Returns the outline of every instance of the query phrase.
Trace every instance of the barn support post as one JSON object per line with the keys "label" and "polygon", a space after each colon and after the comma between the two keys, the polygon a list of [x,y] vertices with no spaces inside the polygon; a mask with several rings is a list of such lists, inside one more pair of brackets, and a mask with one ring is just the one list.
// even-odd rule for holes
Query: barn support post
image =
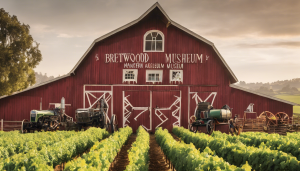
{"label": "barn support post", "polygon": [[113,116],[113,84],[111,87],[111,116]]}
{"label": "barn support post", "polygon": [[122,126],[124,129],[125,122],[125,120],[124,117],[125,119],[124,112],[125,109],[124,102],[125,91],[122,91],[122,106],[123,116],[122,120],[123,124]]}
{"label": "barn support post", "polygon": [[190,123],[190,85],[188,88],[188,126]]}
{"label": "barn support post", "polygon": [[149,109],[150,113],[150,129],[152,133],[152,91],[150,91],[150,111]]}
{"label": "barn support post", "polygon": [[3,119],[1,119],[1,131],[3,131]]}
{"label": "barn support post", "polygon": [[83,87],[83,108],[85,108],[85,84]]}
{"label": "barn support post", "polygon": [[179,126],[183,126],[181,124],[181,115],[182,103],[181,105],[182,101],[182,93],[180,89],[180,105],[179,118]]}

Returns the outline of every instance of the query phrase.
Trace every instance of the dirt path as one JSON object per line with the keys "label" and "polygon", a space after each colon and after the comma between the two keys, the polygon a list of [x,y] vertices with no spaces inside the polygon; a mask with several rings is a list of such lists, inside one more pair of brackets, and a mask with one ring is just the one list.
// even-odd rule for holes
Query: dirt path
{"label": "dirt path", "polygon": [[126,169],[126,167],[129,163],[128,155],[128,151],[131,147],[132,143],[135,142],[137,136],[135,135],[137,134],[132,134],[129,138],[127,142],[128,143],[124,145],[121,149],[121,150],[117,157],[116,155],[115,161],[111,168],[112,171],[122,171]]}
{"label": "dirt path", "polygon": [[166,163],[166,159],[163,153],[155,139],[155,135],[154,134],[150,134],[150,149],[149,153],[150,157],[149,171],[171,171],[171,169],[169,169],[169,165]]}

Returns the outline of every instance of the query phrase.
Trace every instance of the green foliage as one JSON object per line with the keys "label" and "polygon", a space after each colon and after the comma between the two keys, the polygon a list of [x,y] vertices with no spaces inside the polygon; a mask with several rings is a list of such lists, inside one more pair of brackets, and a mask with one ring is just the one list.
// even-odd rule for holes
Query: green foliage
{"label": "green foliage", "polygon": [[[276,150],[272,150],[266,146],[260,146],[259,148],[245,145],[237,137],[233,137],[227,134],[223,134],[219,132],[214,132],[211,136],[201,133],[193,133],[186,129],[182,127],[173,127],[173,133],[182,138],[186,142],[190,141],[198,148],[202,149],[206,147],[206,146],[215,151],[216,155],[223,158],[228,162],[237,166],[248,163],[255,170],[269,171],[280,170],[300,170],[300,163],[297,158],[281,151]],[[204,141],[205,143],[201,142]]]}
{"label": "green foliage", "polygon": [[286,153],[290,153],[294,156],[299,160],[300,160],[300,142],[299,133],[290,133],[289,132],[287,136],[282,136],[278,134],[272,134],[257,132],[258,133],[250,132],[245,132],[240,135],[239,140],[240,141],[246,145],[250,146],[261,147],[267,147],[271,149],[272,150],[277,150],[282,151]]}
{"label": "green foliage", "polygon": [[43,132],[38,132],[27,134],[20,134],[19,131],[13,131],[9,132],[6,132],[0,133],[0,159],[10,157],[16,154],[23,153],[27,153],[31,150],[35,150],[39,151],[44,147],[49,146],[64,139],[77,135],[75,131],[71,131]]}
{"label": "green foliage", "polygon": [[155,133],[157,143],[159,144],[163,151],[166,156],[170,159],[174,166],[177,171],[194,170],[202,170],[200,171],[209,170],[236,170],[240,171],[245,170],[251,170],[251,167],[247,164],[240,168],[237,167],[226,162],[221,158],[215,155],[214,152],[207,147],[200,153],[195,147],[192,143],[188,144],[181,142],[176,141],[167,130],[162,130],[160,127]]}
{"label": "green foliage", "polygon": [[130,127],[126,127],[124,128],[120,128],[119,131],[114,133],[113,135],[106,139],[100,142],[95,143],[93,147],[91,148],[89,153],[85,154],[81,157],[77,158],[76,160],[72,160],[66,164],[65,170],[70,171],[81,171],[86,170],[97,171],[101,170],[102,171],[108,171],[109,168],[115,157],[127,140],[132,133],[132,128]]}
{"label": "green foliage", "polygon": [[29,32],[29,25],[21,24],[18,20],[16,16],[10,16],[2,7],[0,10],[0,96],[10,94],[16,91],[22,90],[35,83],[35,75],[33,70],[39,63],[42,59],[41,53],[38,47],[40,45],[35,42]]}
{"label": "green foliage", "polygon": [[[70,160],[77,155],[82,153],[86,150],[94,145],[94,143],[108,136],[109,134],[106,130],[98,128],[91,128],[86,131],[74,133],[74,131],[64,132],[62,134],[70,134],[65,136],[65,138],[61,138],[59,139],[55,138],[51,139],[52,138],[42,135],[47,134],[60,134],[60,132],[49,132],[29,134],[25,134],[24,136],[31,136],[36,138],[31,140],[26,143],[21,143],[20,148],[15,149],[20,153],[9,156],[11,157],[0,159],[0,170],[11,170],[15,171],[20,170],[52,170],[57,165]],[[41,135],[38,137],[36,137],[35,134]],[[19,141],[16,139],[16,144]]]}
{"label": "green foliage", "polygon": [[149,153],[148,154],[150,147],[149,145],[150,141],[150,137],[148,132],[144,130],[145,129],[141,126],[140,125],[137,131],[137,136],[136,140],[132,145],[131,149],[129,151],[128,155],[129,161],[129,165],[127,165],[126,170],[127,171],[148,171]]}

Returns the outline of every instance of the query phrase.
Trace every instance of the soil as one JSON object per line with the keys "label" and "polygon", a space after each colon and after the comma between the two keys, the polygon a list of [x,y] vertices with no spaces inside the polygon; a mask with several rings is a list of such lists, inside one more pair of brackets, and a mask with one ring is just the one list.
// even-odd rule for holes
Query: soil
{"label": "soil", "polygon": [[166,163],[166,159],[164,154],[162,150],[161,150],[159,145],[158,144],[155,139],[155,135],[154,134],[150,134],[150,149],[149,154],[150,158],[149,171],[171,171],[173,170],[169,168],[169,164]]}
{"label": "soil", "polygon": [[123,146],[117,156],[116,156],[114,161],[111,166],[110,170],[113,171],[122,171],[126,169],[126,167],[129,163],[128,155],[128,151],[129,151],[133,142],[135,142],[137,136],[135,135],[137,134],[132,134],[129,138],[126,144],[124,145]]}
{"label": "soil", "polygon": [[[155,139],[155,135],[154,134],[150,134],[150,145],[149,154],[150,160],[149,167],[149,171],[172,171],[171,167],[170,169],[169,167],[169,163],[166,162],[166,158],[163,152],[158,144]],[[136,134],[132,134],[129,138],[127,142],[121,149],[110,168],[111,171],[122,171],[126,169],[126,167],[129,163],[128,155],[128,151],[129,151],[133,142],[135,142],[136,138]],[[59,171],[63,170],[63,165],[59,165],[53,170],[55,171]],[[175,135],[171,133],[175,140],[179,141],[179,138]]]}

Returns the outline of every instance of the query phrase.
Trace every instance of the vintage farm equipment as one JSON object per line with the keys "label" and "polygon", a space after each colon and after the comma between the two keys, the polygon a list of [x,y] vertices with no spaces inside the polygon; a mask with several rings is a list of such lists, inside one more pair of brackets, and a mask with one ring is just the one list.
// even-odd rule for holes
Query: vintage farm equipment
{"label": "vintage farm equipment", "polygon": [[198,127],[202,127],[205,126],[206,128],[207,133],[210,134],[214,131],[216,125],[220,124],[220,122],[226,123],[227,125],[227,121],[232,117],[231,109],[228,105],[224,105],[221,109],[213,109],[213,106],[211,106],[211,103],[207,102],[199,102],[197,105],[197,109],[195,113],[195,115],[190,118],[190,123],[189,127],[190,131],[195,132],[198,130]]}
{"label": "vintage farm equipment", "polygon": [[79,129],[83,129],[82,128],[91,126],[95,127],[106,128],[108,131],[109,127],[110,125],[112,134],[115,130],[118,130],[118,126],[117,119],[115,115],[112,115],[111,119],[110,121],[107,115],[107,105],[104,100],[105,99],[100,99],[100,103],[98,107],[95,109],[91,108],[83,109],[77,109],[75,113],[75,116]]}
{"label": "vintage farm equipment", "polygon": [[55,105],[55,108],[51,108],[47,110],[31,110],[30,115],[30,121],[26,120],[23,124],[23,132],[27,132],[40,131],[42,130],[47,131],[54,131],[58,129],[61,130],[79,130],[90,127],[90,126],[104,128],[109,129],[109,125],[111,125],[111,131],[113,132],[118,129],[117,120],[115,115],[112,116],[111,121],[108,119],[106,114],[107,110],[107,106],[103,99],[100,100],[100,105],[95,109],[91,108],[85,109],[77,109],[75,113],[75,117],[77,120],[77,122],[74,122],[72,117],[68,116],[65,112],[65,106],[66,106],[64,97],[63,96],[60,103],[49,103]]}
{"label": "vintage farm equipment", "polygon": [[73,118],[69,116],[65,113],[65,101],[64,96],[61,100],[61,104],[59,108],[55,103],[55,108],[54,108],[47,110],[31,110],[30,113],[30,121],[26,120],[23,124],[23,132],[29,132],[37,130],[38,131],[44,130],[45,131],[56,130],[57,128],[64,127],[70,127],[74,125],[73,120]]}
{"label": "vintage farm equipment", "polygon": [[266,123],[266,126],[275,125],[277,125],[288,124],[290,119],[288,115],[289,114],[287,114],[283,112],[279,112],[274,115],[273,113],[268,111],[265,111],[261,113],[258,118],[259,118],[263,119]]}
{"label": "vintage farm equipment", "polygon": [[292,131],[295,127],[293,124],[293,119],[289,117],[289,115],[284,112],[279,112],[275,114],[269,111],[264,111],[256,118],[248,118],[241,121],[243,126],[243,132],[258,132],[277,133],[285,136],[287,131]]}

